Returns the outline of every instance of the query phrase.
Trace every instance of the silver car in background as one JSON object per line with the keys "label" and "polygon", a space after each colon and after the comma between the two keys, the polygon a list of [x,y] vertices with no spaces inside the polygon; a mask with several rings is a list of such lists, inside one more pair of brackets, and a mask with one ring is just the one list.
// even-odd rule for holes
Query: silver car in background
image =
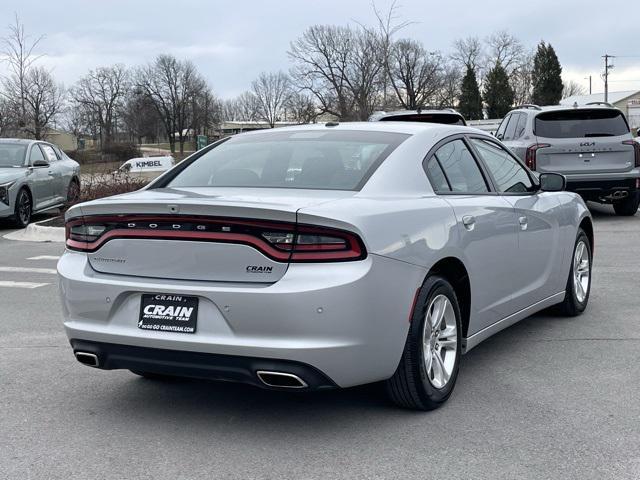
{"label": "silver car in background", "polygon": [[496,133],[496,137],[509,147],[531,169],[540,172],[555,172],[563,174],[567,179],[567,189],[579,193],[584,199],[612,205],[617,215],[628,216],[636,214],[640,202],[640,144],[634,141],[624,114],[607,103],[597,102],[581,106],[559,106],[541,107],[534,105],[523,105],[506,114]]}
{"label": "silver car in background", "polygon": [[41,141],[17,139],[0,139],[0,218],[10,218],[16,227],[23,228],[30,222],[32,214],[74,202],[78,198],[80,191],[80,181],[79,164],[70,158],[55,145]]}
{"label": "silver car in background", "polygon": [[242,134],[221,141],[194,154],[141,191],[76,205],[66,213],[67,248],[58,265],[65,329],[78,362],[102,369],[128,369],[144,377],[185,376],[243,382],[267,388],[311,390],[385,381],[390,397],[402,407],[428,410],[444,403],[454,389],[461,355],[493,334],[538,311],[553,306],[566,315],[577,315],[586,308],[590,293],[593,232],[590,214],[580,196],[563,191],[564,177],[556,174],[534,175],[499,142],[481,131],[462,126],[397,122],[370,122],[292,127]]}

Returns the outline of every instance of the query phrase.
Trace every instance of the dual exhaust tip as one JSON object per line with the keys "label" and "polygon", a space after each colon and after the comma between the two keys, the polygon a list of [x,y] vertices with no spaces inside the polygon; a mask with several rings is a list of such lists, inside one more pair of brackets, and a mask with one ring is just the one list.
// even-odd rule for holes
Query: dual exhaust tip
{"label": "dual exhaust tip", "polygon": [[[259,380],[266,386],[274,388],[299,389],[303,389],[308,387],[307,383],[295,374],[273,371],[258,370],[256,374]],[[76,351],[75,354],[76,359],[82,364],[93,367],[99,367],[99,359],[97,355],[89,352]]]}

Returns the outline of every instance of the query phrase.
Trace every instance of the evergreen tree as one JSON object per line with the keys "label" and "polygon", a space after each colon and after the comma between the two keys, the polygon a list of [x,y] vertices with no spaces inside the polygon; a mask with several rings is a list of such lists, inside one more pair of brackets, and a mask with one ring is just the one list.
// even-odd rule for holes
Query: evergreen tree
{"label": "evergreen tree", "polygon": [[467,119],[472,120],[481,119],[483,118],[482,109],[482,100],[479,87],[474,70],[468,66],[466,72],[462,80],[461,89],[458,108],[461,114]]}
{"label": "evergreen tree", "polygon": [[509,83],[509,79],[506,71],[499,62],[488,72],[486,79],[484,91],[484,99],[487,105],[487,109],[488,117],[492,119],[501,118],[509,112],[514,102],[514,92]]}
{"label": "evergreen tree", "polygon": [[562,97],[563,85],[561,77],[562,69],[557,56],[551,44],[545,44],[543,40],[538,46],[534,59],[534,66],[532,74],[533,89],[532,100],[536,105],[557,105]]}

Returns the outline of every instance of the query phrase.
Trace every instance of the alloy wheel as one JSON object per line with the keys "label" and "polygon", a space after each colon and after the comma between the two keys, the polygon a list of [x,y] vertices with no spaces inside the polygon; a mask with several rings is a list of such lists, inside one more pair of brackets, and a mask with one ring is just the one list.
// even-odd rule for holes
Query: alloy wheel
{"label": "alloy wheel", "polygon": [[582,304],[585,300],[589,291],[590,277],[590,262],[589,251],[584,241],[580,240],[576,246],[573,262],[574,288],[574,292],[577,300]]}
{"label": "alloy wheel", "polygon": [[28,194],[23,191],[20,195],[18,203],[18,213],[19,219],[22,225],[28,225],[31,215],[31,202]]}
{"label": "alloy wheel", "polygon": [[446,386],[453,372],[456,361],[457,351],[457,325],[455,312],[450,300],[447,296],[441,294],[433,298],[427,309],[423,332],[423,348],[425,367],[429,380],[433,387],[440,389]]}

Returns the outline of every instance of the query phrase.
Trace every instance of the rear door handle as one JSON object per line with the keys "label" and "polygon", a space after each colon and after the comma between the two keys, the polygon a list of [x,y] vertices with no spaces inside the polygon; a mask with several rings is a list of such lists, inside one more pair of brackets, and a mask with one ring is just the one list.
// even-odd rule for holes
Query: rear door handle
{"label": "rear door handle", "polygon": [[462,222],[464,226],[468,231],[472,231],[474,229],[476,220],[474,216],[468,215],[466,215],[462,217]]}
{"label": "rear door handle", "polygon": [[519,219],[519,223],[521,230],[527,230],[528,224],[528,220],[526,216],[520,216]]}

